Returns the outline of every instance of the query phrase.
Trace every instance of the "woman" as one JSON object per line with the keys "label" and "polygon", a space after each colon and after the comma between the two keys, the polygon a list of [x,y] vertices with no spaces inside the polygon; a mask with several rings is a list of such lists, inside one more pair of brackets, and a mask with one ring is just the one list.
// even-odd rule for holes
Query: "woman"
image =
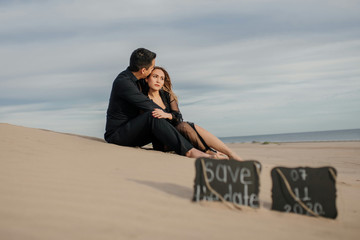
{"label": "woman", "polygon": [[[171,122],[182,135],[190,141],[194,147],[208,154],[212,155],[216,158],[242,160],[238,155],[229,148],[220,140],[215,136],[203,128],[191,122],[183,122],[182,116],[178,107],[178,103],[176,95],[173,93],[171,80],[169,75],[164,68],[156,66],[150,75],[145,80],[149,88],[143,89],[143,93],[149,97],[153,101],[163,109],[156,109],[152,112],[153,117],[166,119]],[[155,149],[160,150],[166,150],[165,146],[161,146],[156,143],[153,143]]]}

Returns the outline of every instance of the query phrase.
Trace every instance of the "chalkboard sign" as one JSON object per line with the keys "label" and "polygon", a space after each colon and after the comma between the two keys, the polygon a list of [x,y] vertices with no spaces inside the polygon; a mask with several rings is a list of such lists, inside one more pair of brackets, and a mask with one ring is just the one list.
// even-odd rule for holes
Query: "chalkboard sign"
{"label": "chalkboard sign", "polygon": [[204,200],[209,201],[220,201],[233,203],[234,206],[243,205],[249,206],[255,208],[259,208],[259,175],[261,168],[261,164],[257,161],[252,160],[248,161],[224,160],[219,160],[203,158],[200,158],[195,161],[196,175],[194,183],[194,190],[193,201],[200,201]]}
{"label": "chalkboard sign", "polygon": [[282,167],[276,167],[271,170],[272,184],[272,209],[274,210],[314,216],[318,216],[330,218],[337,218],[336,199],[336,170],[332,167],[312,168],[308,167],[288,168]]}

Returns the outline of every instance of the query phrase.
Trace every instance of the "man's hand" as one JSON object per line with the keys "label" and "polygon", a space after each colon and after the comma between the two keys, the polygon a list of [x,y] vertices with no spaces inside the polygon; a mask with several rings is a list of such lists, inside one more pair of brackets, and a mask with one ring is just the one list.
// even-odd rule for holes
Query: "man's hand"
{"label": "man's hand", "polygon": [[172,117],[172,114],[164,112],[163,110],[159,109],[155,109],[152,113],[152,115],[153,117],[161,119],[162,118],[166,119],[170,119],[171,121]]}

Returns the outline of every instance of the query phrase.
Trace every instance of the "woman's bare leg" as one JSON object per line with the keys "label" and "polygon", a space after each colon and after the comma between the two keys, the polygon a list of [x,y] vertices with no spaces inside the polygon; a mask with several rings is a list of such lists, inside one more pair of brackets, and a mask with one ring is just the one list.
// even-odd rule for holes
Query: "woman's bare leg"
{"label": "woman's bare leg", "polygon": [[202,137],[208,146],[216,150],[217,151],[221,152],[228,156],[229,158],[242,161],[241,157],[239,156],[229,148],[219,139],[215,136],[203,128],[195,124],[195,127],[198,132]]}

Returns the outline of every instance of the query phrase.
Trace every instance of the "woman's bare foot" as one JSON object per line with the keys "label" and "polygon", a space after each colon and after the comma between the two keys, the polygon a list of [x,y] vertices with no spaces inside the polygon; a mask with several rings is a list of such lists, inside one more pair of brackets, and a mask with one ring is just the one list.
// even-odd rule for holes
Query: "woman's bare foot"
{"label": "woman's bare foot", "polygon": [[217,159],[221,159],[228,160],[229,158],[228,156],[218,151],[216,152],[209,150],[207,150],[206,153],[210,155],[214,158]]}
{"label": "woman's bare foot", "polygon": [[192,158],[201,158],[199,157],[213,158],[213,156],[209,154],[203,152],[195,148],[193,148],[189,150],[186,154],[187,157]]}

